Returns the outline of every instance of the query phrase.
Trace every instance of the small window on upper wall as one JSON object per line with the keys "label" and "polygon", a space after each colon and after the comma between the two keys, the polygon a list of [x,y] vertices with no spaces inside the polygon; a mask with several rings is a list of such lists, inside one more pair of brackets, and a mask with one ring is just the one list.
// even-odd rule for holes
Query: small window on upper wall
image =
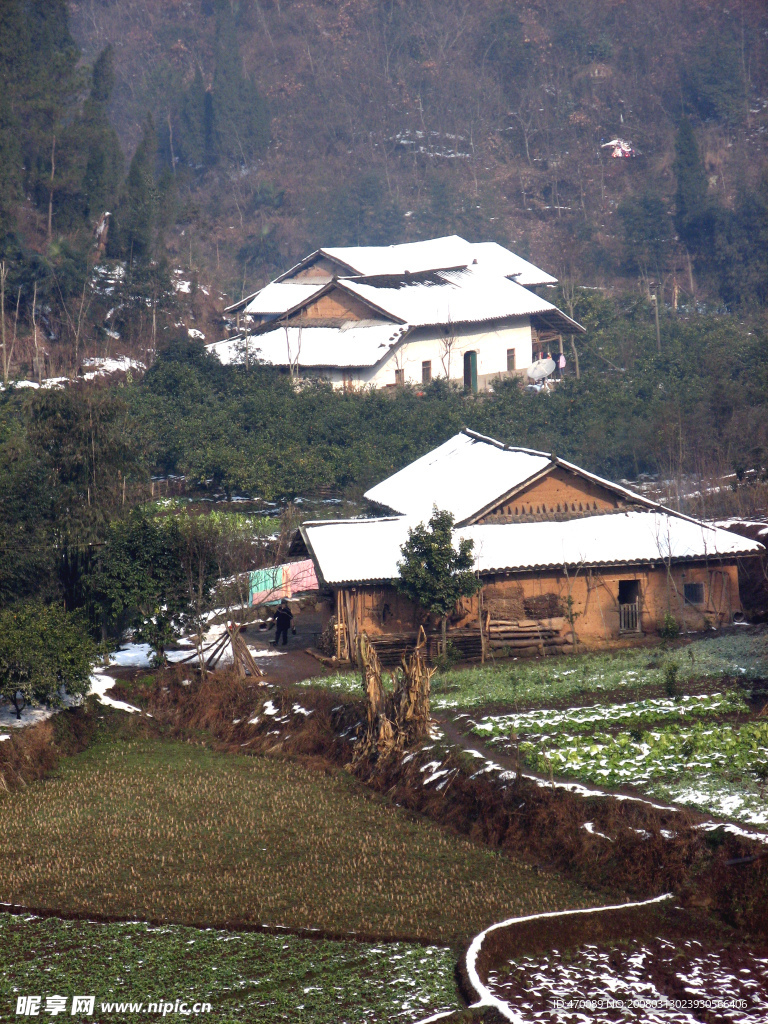
{"label": "small window on upper wall", "polygon": [[404,369],[395,369],[395,385],[404,385],[405,381]]}
{"label": "small window on upper wall", "polygon": [[507,350],[507,371],[514,371],[516,368],[516,353],[514,348]]}
{"label": "small window on upper wall", "polygon": [[426,384],[430,382],[432,378],[431,361],[422,361],[422,383]]}
{"label": "small window on upper wall", "polygon": [[684,583],[684,599],[687,604],[698,605],[704,604],[704,583]]}

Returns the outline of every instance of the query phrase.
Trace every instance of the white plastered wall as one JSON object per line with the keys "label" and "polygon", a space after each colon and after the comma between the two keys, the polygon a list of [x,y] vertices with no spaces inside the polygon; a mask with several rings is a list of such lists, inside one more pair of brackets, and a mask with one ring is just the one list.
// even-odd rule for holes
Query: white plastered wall
{"label": "white plastered wall", "polygon": [[384,387],[392,386],[397,382],[396,371],[404,370],[403,383],[418,385],[422,383],[422,364],[430,361],[432,379],[447,377],[462,384],[464,377],[464,354],[469,351],[477,351],[477,376],[486,379],[507,372],[507,354],[509,349],[515,349],[515,370],[524,370],[532,363],[532,342],[529,318],[521,318],[519,325],[491,327],[487,324],[455,326],[448,335],[439,327],[415,328],[403,342],[395,346],[378,364],[369,368],[312,370],[308,368],[302,370],[302,376],[322,376],[338,387],[348,385]]}

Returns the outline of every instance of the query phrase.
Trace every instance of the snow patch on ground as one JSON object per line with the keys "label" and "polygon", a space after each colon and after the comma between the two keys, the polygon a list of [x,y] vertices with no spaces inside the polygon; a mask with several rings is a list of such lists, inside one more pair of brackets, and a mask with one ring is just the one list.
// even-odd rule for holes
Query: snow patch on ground
{"label": "snow patch on ground", "polygon": [[91,685],[89,693],[98,697],[100,704],[131,713],[141,713],[141,709],[122,701],[116,700],[106,695],[105,691],[111,688],[116,682],[115,678],[109,676],[98,670],[91,675],[90,679]]}

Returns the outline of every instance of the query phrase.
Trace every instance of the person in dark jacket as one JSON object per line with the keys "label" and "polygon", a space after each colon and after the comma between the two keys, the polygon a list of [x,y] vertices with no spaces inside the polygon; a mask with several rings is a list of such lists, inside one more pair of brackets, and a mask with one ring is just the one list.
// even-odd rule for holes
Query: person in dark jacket
{"label": "person in dark jacket", "polygon": [[273,645],[277,646],[282,635],[282,642],[284,646],[287,644],[288,631],[292,624],[293,615],[287,602],[284,598],[275,613],[276,636]]}

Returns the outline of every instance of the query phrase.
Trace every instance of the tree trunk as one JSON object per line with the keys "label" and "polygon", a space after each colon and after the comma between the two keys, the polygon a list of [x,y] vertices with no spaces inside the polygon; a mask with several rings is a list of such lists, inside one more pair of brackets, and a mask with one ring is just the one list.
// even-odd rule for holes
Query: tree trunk
{"label": "tree trunk", "polygon": [[574,338],[571,334],[570,341],[571,349],[574,361],[575,370],[576,378],[580,380],[580,369],[578,353],[576,348]]}
{"label": "tree trunk", "polygon": [[56,138],[54,134],[52,142],[51,161],[51,165],[52,163],[49,191],[48,220],[47,227],[47,239],[50,244],[52,237],[52,215],[54,188],[53,186],[55,174],[55,154]]}
{"label": "tree trunk", "polygon": [[8,366],[6,346],[5,302],[5,284],[8,271],[4,261],[0,265],[0,329],[2,340],[3,382],[7,387],[8,381]]}
{"label": "tree trunk", "polygon": [[21,703],[19,706],[19,692],[17,691],[14,695],[11,701],[14,707],[17,716],[17,720],[21,720],[21,714],[23,710],[26,705],[26,700],[22,695],[21,699]]}

